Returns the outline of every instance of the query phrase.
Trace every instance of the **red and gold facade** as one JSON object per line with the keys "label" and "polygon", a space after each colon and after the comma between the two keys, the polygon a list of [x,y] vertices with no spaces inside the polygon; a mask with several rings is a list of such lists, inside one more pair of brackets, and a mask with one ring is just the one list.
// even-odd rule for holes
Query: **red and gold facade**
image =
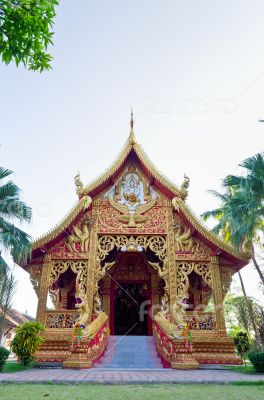
{"label": "red and gold facade", "polygon": [[[117,160],[100,179],[85,188],[78,175],[75,180],[79,201],[60,225],[34,243],[32,256],[26,267],[38,297],[37,319],[45,325],[45,342],[37,355],[38,361],[62,362],[69,359],[72,328],[79,315],[79,310],[75,306],[76,289],[85,301],[85,311],[88,323],[95,319],[94,296],[100,296],[103,310],[108,317],[109,328],[104,324],[98,327],[91,350],[91,365],[103,352],[106,344],[108,328],[112,334],[123,334],[129,328],[122,319],[122,307],[117,310],[117,302],[121,301],[123,288],[143,302],[147,311],[147,321],[138,334],[155,335],[158,350],[165,361],[172,365],[173,361],[167,331],[155,322],[154,315],[166,297],[170,306],[183,297],[188,305],[184,319],[192,333],[193,341],[193,358],[200,363],[238,363],[232,340],[227,337],[223,308],[223,301],[235,272],[248,263],[248,257],[227,245],[201,225],[185,203],[189,181],[186,176],[180,189],[163,177],[149,160],[135,138],[132,125],[128,142]],[[47,299],[52,300],[53,307],[47,307]],[[81,349],[76,357],[82,358]]]}

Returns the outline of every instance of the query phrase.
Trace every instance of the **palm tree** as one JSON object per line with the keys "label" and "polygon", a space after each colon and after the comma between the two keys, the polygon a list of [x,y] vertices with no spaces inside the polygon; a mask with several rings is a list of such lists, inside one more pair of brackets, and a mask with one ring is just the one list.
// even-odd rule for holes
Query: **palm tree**
{"label": "palm tree", "polygon": [[[229,175],[224,179],[223,184],[225,190],[224,194],[214,191],[210,191],[214,196],[220,200],[221,204],[219,208],[203,213],[201,217],[205,220],[211,217],[215,218],[218,222],[213,229],[214,232],[222,237],[226,242],[230,242],[237,248],[250,253],[254,265],[258,273],[262,283],[264,286],[264,276],[256,259],[255,254],[256,245],[261,247],[260,237],[263,236],[264,228],[264,161],[263,154],[258,154],[243,161],[240,165],[245,168],[247,172],[246,176],[239,176]],[[251,303],[246,293],[245,288],[241,274],[238,272],[242,290],[247,306],[252,326],[255,332],[256,340],[259,340],[255,318]]]}
{"label": "palm tree", "polygon": [[235,193],[236,202],[234,211],[234,215],[237,220],[237,226],[233,241],[237,246],[241,243],[248,244],[252,260],[262,282],[264,285],[264,276],[256,259],[255,254],[255,249],[256,245],[261,247],[261,235],[263,235],[264,229],[264,153],[260,153],[243,161],[240,166],[246,169],[247,175],[244,177],[231,175],[227,176],[223,183],[224,187],[229,188],[233,188]]}
{"label": "palm tree", "polygon": [[31,218],[31,208],[29,207],[19,199],[20,191],[18,187],[10,180],[6,182],[6,178],[12,174],[12,171],[0,167],[0,340],[2,335],[6,319],[5,320],[6,315],[12,306],[12,299],[15,289],[16,284],[14,276],[1,254],[1,251],[10,251],[15,262],[18,262],[24,259],[28,254],[30,252],[31,246],[30,236],[14,225],[18,222],[30,222]]}
{"label": "palm tree", "polygon": [[215,191],[209,191],[221,201],[221,206],[214,210],[205,212],[202,217],[205,221],[210,217],[215,218],[218,222],[213,231],[221,236],[225,241],[230,242],[236,247],[250,253],[253,263],[258,273],[262,283],[264,286],[264,276],[256,259],[256,246],[261,247],[261,238],[264,232],[264,158],[262,153],[249,158],[239,164],[247,170],[247,176],[239,176],[229,175],[223,180],[223,185],[226,190],[224,194],[219,193]]}
{"label": "palm tree", "polygon": [[1,265],[4,269],[6,265],[1,255],[1,250],[10,251],[13,257],[14,261],[18,262],[24,259],[30,251],[31,247],[31,239],[29,235],[15,225],[15,223],[30,222],[32,213],[31,208],[19,199],[20,190],[11,180],[5,182],[5,178],[9,177],[13,173],[10,170],[0,167],[0,267]]}
{"label": "palm tree", "polygon": [[6,317],[9,312],[12,308],[12,301],[14,293],[15,293],[16,285],[15,277],[14,276],[8,267],[4,268],[0,268],[0,343],[2,338],[2,337],[6,324]]}

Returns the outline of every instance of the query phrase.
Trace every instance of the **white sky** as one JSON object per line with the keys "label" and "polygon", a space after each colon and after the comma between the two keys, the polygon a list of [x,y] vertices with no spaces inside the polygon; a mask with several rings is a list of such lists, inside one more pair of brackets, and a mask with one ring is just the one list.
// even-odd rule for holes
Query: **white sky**
{"label": "white sky", "polygon": [[[22,68],[0,65],[1,120],[0,129],[0,164],[15,171],[14,180],[23,190],[23,199],[33,207],[33,222],[24,228],[34,237],[53,227],[65,214],[76,200],[73,178],[79,169],[84,183],[94,178],[112,162],[128,136],[130,108],[133,104],[135,119],[135,130],[139,141],[158,168],[176,183],[181,184],[185,171],[191,179],[188,203],[197,215],[217,205],[215,199],[207,193],[208,189],[220,190],[221,179],[230,173],[239,173],[238,162],[264,149],[264,125],[257,122],[264,117],[264,26],[263,22],[264,4],[263,0],[223,0],[181,1],[173,0],[95,1],[81,0],[75,1],[63,0],[58,10],[55,26],[53,71],[41,74],[26,71]],[[35,314],[36,298],[26,273],[16,268],[19,284],[14,306],[20,310]],[[249,293],[257,296],[257,279],[252,267],[246,267],[243,272]]]}

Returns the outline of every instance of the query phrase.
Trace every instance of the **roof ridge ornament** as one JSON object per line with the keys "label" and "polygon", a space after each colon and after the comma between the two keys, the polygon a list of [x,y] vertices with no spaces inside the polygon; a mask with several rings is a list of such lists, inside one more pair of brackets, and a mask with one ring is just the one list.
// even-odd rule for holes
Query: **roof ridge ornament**
{"label": "roof ridge ornament", "polygon": [[83,184],[80,178],[80,172],[78,171],[77,175],[74,177],[76,192],[79,198],[80,199],[84,193],[85,189]]}
{"label": "roof ridge ornament", "polygon": [[138,143],[137,142],[136,137],[134,131],[134,119],[133,110],[131,106],[131,110],[130,127],[129,144],[133,146]]}
{"label": "roof ridge ornament", "polygon": [[190,182],[190,178],[186,175],[186,172],[184,175],[184,179],[182,184],[181,184],[180,189],[182,192],[185,200],[185,198],[186,198],[188,194],[188,190]]}

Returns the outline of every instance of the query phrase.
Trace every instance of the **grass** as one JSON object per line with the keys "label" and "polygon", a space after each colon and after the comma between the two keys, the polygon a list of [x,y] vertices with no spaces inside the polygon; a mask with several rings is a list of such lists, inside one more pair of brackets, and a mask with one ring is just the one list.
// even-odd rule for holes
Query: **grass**
{"label": "grass", "polygon": [[227,367],[225,368],[236,372],[247,374],[260,374],[260,373],[255,371],[254,367],[251,365],[248,365],[244,366],[233,366]]}
{"label": "grass", "polygon": [[[3,372],[6,373],[10,373],[27,370],[32,368],[32,364],[29,366],[24,366],[16,361],[7,361],[4,366]],[[0,376],[1,378],[1,374]]]}
{"label": "grass", "polygon": [[42,399],[63,400],[107,400],[188,400],[192,399],[199,400],[239,400],[246,400],[250,399],[259,400],[263,400],[263,385],[258,383],[249,385],[241,383],[229,385],[216,385],[212,384],[194,385],[171,384],[155,385],[110,385],[82,384],[75,387],[69,385],[55,384],[1,384],[0,389],[0,400],[38,400]]}

